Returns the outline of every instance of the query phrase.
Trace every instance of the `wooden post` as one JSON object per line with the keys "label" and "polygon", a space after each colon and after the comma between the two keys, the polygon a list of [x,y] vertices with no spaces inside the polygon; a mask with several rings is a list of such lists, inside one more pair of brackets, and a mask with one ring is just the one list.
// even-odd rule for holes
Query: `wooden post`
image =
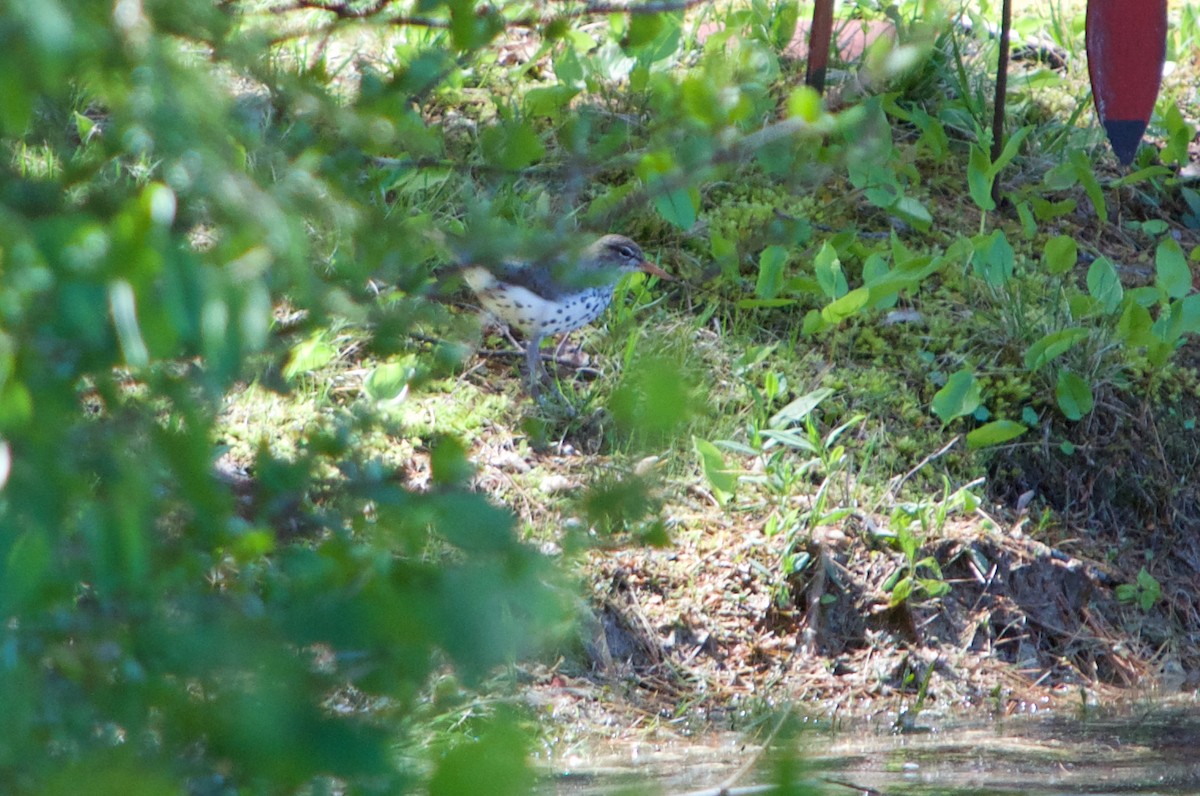
{"label": "wooden post", "polygon": [[809,43],[805,82],[819,93],[823,92],[832,39],[833,15],[833,0],[815,0],[809,38]]}
{"label": "wooden post", "polygon": [[[994,164],[999,159],[1004,147],[1004,123],[1006,107],[1007,78],[1010,50],[1011,28],[1011,0],[1002,0],[1002,18],[997,71],[995,84],[994,109],[992,128],[992,136],[991,159]],[[998,173],[992,182],[991,197],[994,203],[999,204],[1000,196],[1000,176]]]}

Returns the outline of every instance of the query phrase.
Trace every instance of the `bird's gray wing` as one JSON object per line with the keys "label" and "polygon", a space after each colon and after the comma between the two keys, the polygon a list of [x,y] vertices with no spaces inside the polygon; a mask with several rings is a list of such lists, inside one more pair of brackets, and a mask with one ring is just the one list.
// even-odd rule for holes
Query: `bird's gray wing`
{"label": "bird's gray wing", "polygon": [[507,263],[492,271],[500,280],[523,288],[545,299],[554,300],[570,290],[569,286],[563,284],[556,276],[565,276],[555,274],[555,269],[548,265],[542,264],[523,265]]}

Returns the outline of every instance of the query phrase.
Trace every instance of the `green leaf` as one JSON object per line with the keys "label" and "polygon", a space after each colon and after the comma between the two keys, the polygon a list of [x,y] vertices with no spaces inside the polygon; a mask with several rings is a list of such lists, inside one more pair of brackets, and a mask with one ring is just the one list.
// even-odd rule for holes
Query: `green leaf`
{"label": "green leaf", "polygon": [[658,13],[636,13],[631,15],[631,19],[626,34],[624,44],[628,49],[636,49],[653,42],[663,28],[663,19]]}
{"label": "green leaf", "polygon": [[776,12],[771,25],[771,38],[774,49],[778,52],[782,52],[792,40],[795,34],[799,17],[799,3],[782,3],[775,6]]}
{"label": "green leaf", "polygon": [[1076,199],[1070,198],[1056,202],[1051,202],[1036,196],[1031,199],[1032,210],[1037,219],[1044,222],[1068,215],[1074,211],[1077,205]]}
{"label": "green leaf", "polygon": [[1169,298],[1181,298],[1189,293],[1192,287],[1192,276],[1184,254],[1179,244],[1172,238],[1164,238],[1159,244],[1156,250],[1156,284]]}
{"label": "green leaf", "polygon": [[1027,370],[1036,371],[1089,336],[1089,330],[1081,327],[1070,327],[1047,334],[1030,346],[1025,355],[1025,366]]}
{"label": "green leaf", "polygon": [[1132,301],[1127,303],[1118,321],[1116,332],[1118,337],[1129,346],[1138,347],[1148,345],[1151,341],[1153,336],[1151,331],[1153,320],[1148,309]]}
{"label": "green leaf", "polygon": [[1102,222],[1108,223],[1109,218],[1102,188],[1095,174],[1086,152],[1081,149],[1072,149],[1069,155],[1070,164],[1074,167],[1076,175],[1093,205],[1098,216]]}
{"label": "green leaf", "polygon": [[737,484],[737,478],[736,474],[728,470],[722,455],[717,447],[710,442],[693,436],[693,447],[699,458],[703,473],[711,486],[718,503],[724,504],[735,492]]}
{"label": "green leaf", "polygon": [[576,88],[562,84],[551,86],[535,87],[526,92],[523,98],[524,109],[527,116],[542,117],[549,117],[554,120],[558,120],[561,116],[563,111],[569,107],[571,100],[580,92]]}
{"label": "green leaf", "polygon": [[481,146],[485,159],[490,165],[507,170],[515,171],[523,169],[542,159],[545,155],[545,148],[537,134],[529,123],[519,120],[497,123],[484,129],[480,138]]}
{"label": "green leaf", "polygon": [[890,208],[892,212],[922,231],[928,230],[932,223],[932,216],[929,211],[919,200],[905,195],[898,198]]}
{"label": "green leaf", "polygon": [[1077,166],[1069,160],[1064,160],[1053,167],[1043,175],[1043,184],[1049,191],[1058,191],[1067,190],[1078,184],[1079,178]]}
{"label": "green leaf", "polygon": [[918,108],[911,113],[911,121],[922,131],[917,143],[927,148],[935,162],[941,163],[949,153],[949,139],[946,133],[944,123]]}
{"label": "green leaf", "polygon": [[1055,275],[1066,273],[1074,267],[1078,259],[1078,248],[1074,239],[1067,235],[1060,235],[1046,241],[1043,251],[1043,262],[1048,272]]}
{"label": "green leaf", "polygon": [[88,117],[76,111],[73,115],[75,124],[76,132],[81,141],[85,144],[89,142],[91,137],[97,128],[96,123]]}
{"label": "green leaf", "polygon": [[1091,389],[1087,382],[1075,373],[1065,369],[1059,373],[1055,391],[1056,399],[1059,407],[1065,416],[1072,421],[1077,421],[1090,412],[1095,404]]}
{"label": "green leaf", "polygon": [[967,173],[969,194],[976,205],[987,213],[995,209],[995,204],[991,196],[993,178],[990,172],[991,162],[987,152],[980,145],[971,145]]}
{"label": "green leaf", "polygon": [[483,732],[463,733],[455,746],[440,756],[428,786],[429,796],[460,796],[464,794],[488,794],[492,796],[515,796],[535,790],[536,775],[529,762],[531,741],[514,721],[498,722],[493,720],[492,724],[483,723]]}
{"label": "green leaf", "polygon": [[822,102],[820,94],[808,86],[803,86],[792,91],[787,102],[788,113],[790,117],[799,118],[811,124],[819,119],[822,112]]}
{"label": "green leaf", "polygon": [[1200,294],[1193,294],[1178,300],[1181,320],[1181,334],[1195,334],[1200,333]]}
{"label": "green leaf", "polygon": [[994,178],[1016,155],[1022,142],[1033,130],[1032,126],[1027,125],[1017,130],[1013,135],[1009,137],[996,161],[991,164],[989,171],[990,176]]}
{"label": "green leaf", "polygon": [[981,405],[981,391],[973,371],[965,368],[950,376],[946,383],[935,395],[932,402],[932,410],[945,424],[957,417],[972,414]]}
{"label": "green leaf", "polygon": [[653,203],[657,212],[667,221],[681,230],[689,230],[695,225],[697,218],[697,207],[699,198],[697,191],[682,188],[660,193],[655,197]]}
{"label": "green leaf", "polygon": [[769,427],[776,429],[784,428],[798,423],[806,419],[817,406],[835,392],[829,388],[818,388],[793,400],[773,415],[768,422]]}
{"label": "green leaf", "polygon": [[863,263],[863,280],[869,291],[870,303],[873,309],[885,309],[894,306],[898,301],[900,286],[892,289],[883,285],[891,272],[886,261],[878,252],[871,254]]}
{"label": "green leaf", "polygon": [[814,260],[814,270],[822,292],[831,299],[839,298],[848,292],[848,284],[842,270],[837,251],[827,240]]}
{"label": "green leaf", "polygon": [[337,355],[337,350],[325,340],[322,334],[318,333],[294,346],[291,351],[287,362],[282,371],[283,375],[288,381],[292,381],[302,375],[319,369],[330,363]]}
{"label": "green leaf", "polygon": [[866,306],[870,297],[870,290],[865,287],[860,287],[835,300],[821,310],[822,315],[825,320],[832,325],[836,325],[846,318],[853,316]]}
{"label": "green leaf", "polygon": [[756,298],[767,300],[776,298],[782,290],[784,282],[784,270],[788,257],[788,251],[784,246],[773,245],[764,249],[759,258],[759,270],[755,290]]}
{"label": "green leaf", "polygon": [[407,395],[408,387],[416,371],[414,363],[410,360],[400,362],[390,362],[377,366],[368,374],[363,383],[363,390],[370,399],[377,402],[387,402],[401,400]]}
{"label": "green leaf", "polygon": [[19,610],[24,602],[35,595],[42,587],[47,575],[50,571],[54,555],[50,545],[43,533],[33,530],[26,530],[16,537],[9,550],[5,564],[6,574],[0,592],[4,599],[0,606],[10,615]]}
{"label": "green leaf", "polygon": [[820,311],[814,309],[807,312],[802,323],[802,333],[808,337],[829,328],[829,324],[824,319]]}
{"label": "green leaf", "polygon": [[989,235],[974,238],[975,253],[972,261],[976,272],[991,286],[999,287],[1010,281],[1015,269],[1015,253],[1003,230],[998,229]]}
{"label": "green leaf", "polygon": [[1002,444],[1019,436],[1028,430],[1025,425],[1011,420],[996,420],[979,427],[973,430],[967,434],[966,441],[969,448],[976,449]]}
{"label": "green leaf", "polygon": [[1103,307],[1104,311],[1110,313],[1116,310],[1121,303],[1124,293],[1117,271],[1112,262],[1107,257],[1099,256],[1090,266],[1087,275],[1087,284],[1090,295]]}
{"label": "green leaf", "polygon": [[1026,239],[1030,239],[1034,238],[1038,230],[1037,224],[1029,201],[1020,201],[1016,205],[1023,235]]}
{"label": "green leaf", "polygon": [[430,468],[431,482],[438,486],[464,486],[475,473],[475,468],[469,458],[467,448],[458,438],[450,435],[440,435],[430,444]]}

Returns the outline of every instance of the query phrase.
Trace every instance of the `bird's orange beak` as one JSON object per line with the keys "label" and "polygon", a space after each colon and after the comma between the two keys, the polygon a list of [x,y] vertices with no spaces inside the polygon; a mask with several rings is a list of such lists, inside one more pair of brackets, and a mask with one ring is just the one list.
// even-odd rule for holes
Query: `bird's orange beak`
{"label": "bird's orange beak", "polygon": [[658,277],[667,281],[677,281],[674,277],[663,270],[654,264],[648,261],[644,261],[639,265],[639,269],[647,273]]}

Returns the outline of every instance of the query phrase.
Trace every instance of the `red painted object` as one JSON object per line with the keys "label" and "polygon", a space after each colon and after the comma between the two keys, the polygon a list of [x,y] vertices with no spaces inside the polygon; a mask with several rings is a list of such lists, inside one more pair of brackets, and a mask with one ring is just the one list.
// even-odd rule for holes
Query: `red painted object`
{"label": "red painted object", "polygon": [[1160,86],[1165,57],[1167,22],[1167,0],[1089,0],[1087,8],[1086,39],[1089,72],[1097,113],[1119,160],[1126,165],[1131,163],[1150,119]]}

